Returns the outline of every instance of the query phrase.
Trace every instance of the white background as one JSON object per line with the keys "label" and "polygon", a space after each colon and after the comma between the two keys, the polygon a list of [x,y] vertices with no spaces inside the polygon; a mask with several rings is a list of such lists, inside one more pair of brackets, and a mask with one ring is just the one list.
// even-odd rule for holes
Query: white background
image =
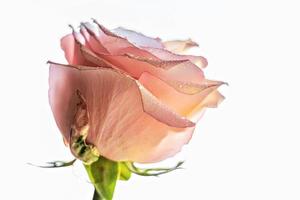
{"label": "white background", "polygon": [[254,0],[250,1],[234,0],[174,0],[170,1],[140,0],[81,0],[41,1],[37,0],[9,1],[1,0],[0,7],[0,52],[0,93],[1,156],[0,167],[0,199],[7,200],[23,199],[38,200],[88,200],[92,198],[93,189],[79,163],[74,167],[62,169],[42,169],[29,166],[27,162],[41,162],[72,159],[71,155],[64,146],[50,110],[47,97],[48,80],[48,71],[47,60],[65,62],[59,46],[59,38],[69,32],[68,24],[77,25],[80,21],[89,20],[92,16],[109,28],[121,26],[137,30],[152,36],[158,36],[164,39],[183,39],[191,37],[199,43],[201,48],[195,51],[208,58],[209,64],[206,73],[208,78],[228,81],[230,86],[221,89],[227,98],[218,109],[208,110],[198,125],[192,140],[180,155],[157,165],[171,165],[182,159],[186,160],[185,169],[157,178],[148,178],[133,176],[129,182],[119,182],[116,189],[115,200],[187,199],[198,200],[300,200],[300,130],[299,126],[300,46],[300,7],[298,1],[284,0],[280,1]]}

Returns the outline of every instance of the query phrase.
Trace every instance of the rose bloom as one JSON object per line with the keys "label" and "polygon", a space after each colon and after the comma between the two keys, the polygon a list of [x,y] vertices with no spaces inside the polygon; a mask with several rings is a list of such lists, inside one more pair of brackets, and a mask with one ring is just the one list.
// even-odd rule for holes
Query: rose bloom
{"label": "rose bloom", "polygon": [[182,55],[183,51],[198,45],[190,40],[179,40],[163,42],[158,38],[152,38],[131,30],[120,28],[108,30],[93,19],[93,23],[81,23],[79,31],[75,30],[61,39],[61,47],[69,64],[61,64],[50,62],[49,87],[49,101],[57,124],[64,138],[65,143],[69,145],[74,135],[85,135],[86,143],[95,146],[103,157],[116,161],[131,161],[143,163],[157,162],[174,155],[179,152],[183,145],[188,143],[191,138],[197,122],[206,107],[216,107],[224,98],[216,89],[225,82],[206,80],[202,70],[207,64],[206,59],[200,56]]}

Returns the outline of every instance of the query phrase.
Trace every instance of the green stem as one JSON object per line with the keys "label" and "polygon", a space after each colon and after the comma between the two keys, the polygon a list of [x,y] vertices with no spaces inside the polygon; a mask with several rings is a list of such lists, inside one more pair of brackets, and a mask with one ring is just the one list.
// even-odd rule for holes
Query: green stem
{"label": "green stem", "polygon": [[118,163],[110,160],[103,157],[99,157],[97,161],[96,161],[91,164],[84,164],[85,167],[92,184],[94,185],[95,189],[93,200],[112,200],[116,183],[119,177],[119,167]]}
{"label": "green stem", "polygon": [[104,200],[98,193],[96,189],[94,191],[93,200]]}

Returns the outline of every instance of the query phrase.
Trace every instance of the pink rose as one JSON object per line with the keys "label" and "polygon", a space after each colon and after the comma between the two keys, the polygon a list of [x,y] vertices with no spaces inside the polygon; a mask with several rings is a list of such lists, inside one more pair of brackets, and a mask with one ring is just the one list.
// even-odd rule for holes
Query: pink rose
{"label": "pink rose", "polygon": [[79,32],[74,31],[61,39],[61,45],[68,63],[67,65],[50,62],[49,89],[49,100],[57,124],[68,145],[74,135],[82,135],[86,138],[86,142],[96,147],[102,156],[115,161],[132,161],[145,163],[160,161],[176,154],[184,144],[188,143],[192,136],[195,126],[205,108],[210,107],[216,107],[224,98],[217,90],[223,82],[206,80],[202,70],[207,64],[206,59],[200,56],[184,55],[179,54],[190,47],[198,45],[190,40],[162,42],[159,38],[152,38],[136,32],[122,28],[118,28],[110,31],[105,28],[94,20],[93,23],[82,23]]}

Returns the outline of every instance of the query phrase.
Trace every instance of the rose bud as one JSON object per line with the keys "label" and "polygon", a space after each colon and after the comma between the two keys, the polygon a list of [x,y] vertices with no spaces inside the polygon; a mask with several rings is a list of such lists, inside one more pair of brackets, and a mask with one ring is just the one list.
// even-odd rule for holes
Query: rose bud
{"label": "rose bud", "polygon": [[101,156],[113,161],[128,161],[144,163],[158,162],[174,155],[180,151],[183,145],[187,144],[191,138],[197,122],[206,108],[215,107],[225,98],[218,91],[219,86],[225,83],[220,81],[214,81],[206,79],[202,70],[207,64],[206,59],[201,56],[181,55],[182,51],[198,45],[190,40],[183,41],[179,40],[163,42],[158,38],[152,38],[136,32],[122,28],[118,28],[111,31],[102,26],[94,20],[93,23],[81,23],[79,31],[75,30],[61,39],[61,46],[65,54],[68,64],[61,64],[50,62],[49,89],[49,100],[58,128],[75,156],[86,162],[93,162],[94,158],[90,155]]}

